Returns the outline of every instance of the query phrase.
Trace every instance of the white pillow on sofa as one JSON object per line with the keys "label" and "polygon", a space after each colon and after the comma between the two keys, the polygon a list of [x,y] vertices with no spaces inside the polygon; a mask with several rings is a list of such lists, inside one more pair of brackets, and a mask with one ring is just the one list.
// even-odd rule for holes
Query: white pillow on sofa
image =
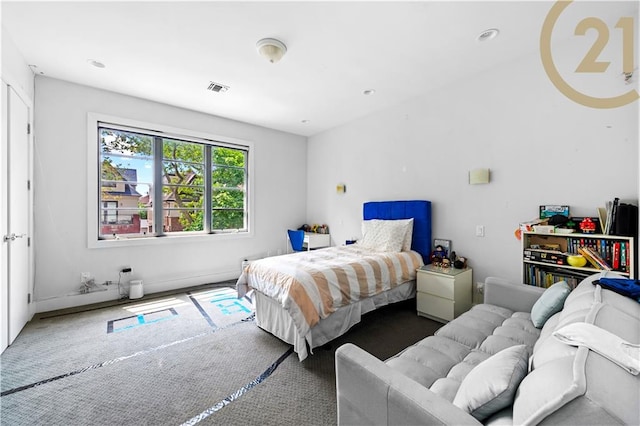
{"label": "white pillow on sofa", "polygon": [[372,250],[390,252],[409,251],[411,247],[413,228],[413,219],[387,220],[374,219],[372,220],[366,220],[362,222],[362,228],[363,238],[357,244]]}
{"label": "white pillow on sofa", "polygon": [[477,419],[481,421],[493,414],[512,404],[517,388],[528,372],[528,361],[529,355],[526,345],[516,345],[503,350],[483,361],[471,370],[463,380],[452,403],[467,412]]}

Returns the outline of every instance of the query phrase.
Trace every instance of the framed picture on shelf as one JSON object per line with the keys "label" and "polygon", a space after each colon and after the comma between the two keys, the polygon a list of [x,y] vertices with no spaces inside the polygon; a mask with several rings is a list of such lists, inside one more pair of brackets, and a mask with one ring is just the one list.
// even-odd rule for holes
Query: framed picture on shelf
{"label": "framed picture on shelf", "polygon": [[439,239],[434,239],[433,255],[438,257],[445,258],[449,258],[451,251],[451,240]]}
{"label": "framed picture on shelf", "polygon": [[539,208],[539,218],[544,219],[549,218],[553,216],[558,215],[564,216],[568,218],[570,209],[568,205],[540,205]]}

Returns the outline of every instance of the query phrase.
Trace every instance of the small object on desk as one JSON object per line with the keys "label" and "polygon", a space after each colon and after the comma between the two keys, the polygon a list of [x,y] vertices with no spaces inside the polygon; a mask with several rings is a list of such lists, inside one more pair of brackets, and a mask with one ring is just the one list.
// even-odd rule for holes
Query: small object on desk
{"label": "small object on desk", "polygon": [[345,243],[345,245],[351,245],[356,243],[358,241],[356,240],[346,240]]}

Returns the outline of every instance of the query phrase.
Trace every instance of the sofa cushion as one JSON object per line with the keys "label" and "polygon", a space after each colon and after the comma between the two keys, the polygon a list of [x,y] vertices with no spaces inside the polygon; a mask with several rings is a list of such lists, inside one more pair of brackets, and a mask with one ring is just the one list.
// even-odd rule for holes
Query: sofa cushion
{"label": "sofa cushion", "polygon": [[533,306],[531,312],[531,319],[535,327],[541,328],[550,317],[556,313],[562,310],[566,299],[571,291],[571,289],[565,281],[560,281],[547,288]]}
{"label": "sofa cushion", "polygon": [[550,318],[547,321],[540,331],[540,335],[534,346],[533,353],[535,355],[541,345],[549,338],[553,339],[552,334],[559,321],[560,313],[556,313]]}
{"label": "sofa cushion", "polygon": [[[564,344],[558,345],[553,337],[548,337],[544,343],[538,347],[530,363],[534,368],[521,383],[513,407],[514,424],[536,424],[555,412],[566,404],[579,396],[584,394],[586,390],[586,379],[584,375],[584,366],[588,353],[588,348],[575,348]],[[578,321],[591,322],[599,309],[600,293],[591,283],[584,280],[566,300],[564,308],[558,318],[556,328],[561,327],[566,323],[570,323]],[[544,392],[539,391],[544,388]]]}
{"label": "sofa cushion", "polygon": [[[524,425],[535,425],[570,401],[583,394],[586,389],[586,382],[583,375],[579,373],[574,365],[577,357],[567,356],[544,364],[527,375],[518,388],[513,407],[513,424]],[[577,352],[581,354],[581,359],[576,362],[585,361],[587,348],[579,348]]]}
{"label": "sofa cushion", "polygon": [[525,344],[530,352],[540,332],[531,325],[528,313],[515,313],[507,309],[492,305],[482,304],[476,306],[442,327],[434,335],[426,338],[384,362],[393,369],[402,373],[446,399],[452,401],[461,383],[474,367],[501,350],[516,345]]}
{"label": "sofa cushion", "polygon": [[426,387],[430,387],[438,378],[445,377],[448,371],[456,364],[463,360],[470,350],[468,347],[450,339],[439,336],[430,336],[407,348],[398,354],[386,361],[387,365],[411,378]]}
{"label": "sofa cushion", "polygon": [[[513,424],[535,424],[542,421],[551,424],[567,422],[581,424],[577,419],[589,419],[589,424],[640,424],[640,410],[637,405],[640,400],[640,376],[633,375],[609,360],[585,347],[576,347],[562,343],[550,335],[555,330],[576,322],[584,322],[604,329],[631,343],[640,343],[640,305],[636,302],[592,284],[599,274],[584,280],[567,298],[563,311],[544,325],[540,342],[535,345],[532,361],[532,370],[523,381],[518,390],[513,408]],[[584,410],[588,410],[589,415],[585,417]]]}
{"label": "sofa cushion", "polygon": [[505,320],[502,325],[494,330],[493,334],[486,339],[479,349],[490,354],[494,354],[506,348],[514,345],[525,344],[529,349],[531,355],[532,349],[540,336],[540,330],[534,327],[531,322],[529,315],[525,313],[514,313],[513,316]]}
{"label": "sofa cushion", "polygon": [[575,356],[576,348],[565,344],[554,338],[552,334],[555,330],[572,323],[577,322],[585,322],[590,312],[593,312],[594,305],[600,302],[601,298],[599,287],[591,285],[591,280],[587,279],[585,284],[581,284],[572,291],[565,301],[564,307],[562,311],[552,316],[545,324],[542,329],[540,338],[536,343],[534,347],[533,355],[530,360],[530,370],[535,369],[547,362],[568,356]]}
{"label": "sofa cushion", "polygon": [[454,399],[461,383],[461,382],[455,379],[447,377],[437,379],[429,389],[433,392],[450,402],[453,402]]}
{"label": "sofa cushion", "polygon": [[472,309],[464,313],[453,321],[448,323],[436,331],[435,335],[453,340],[472,349],[477,349],[488,336],[507,319],[513,315],[513,311],[492,305],[482,304],[473,306]]}
{"label": "sofa cushion", "polygon": [[429,389],[433,392],[452,402],[462,382],[470,371],[479,364],[490,357],[492,355],[479,350],[473,349],[469,353],[464,359],[463,361],[458,363],[450,369],[446,377],[438,378]]}
{"label": "sofa cushion", "polygon": [[[633,375],[613,362],[593,351],[589,351],[584,370],[588,386],[585,393],[584,398],[601,407],[601,410],[605,411],[618,418],[619,423],[640,425],[640,375]],[[600,308],[593,324],[613,333],[622,339],[631,343],[640,344],[640,304],[628,298],[609,291],[603,291],[603,304]],[[635,304],[635,312],[626,312],[619,307],[624,306],[627,300]]]}
{"label": "sofa cushion", "polygon": [[518,386],[527,373],[528,365],[529,350],[526,345],[516,345],[503,350],[483,361],[470,371],[462,382],[453,401],[453,404],[468,412],[478,420],[482,420],[512,404],[514,395]]}

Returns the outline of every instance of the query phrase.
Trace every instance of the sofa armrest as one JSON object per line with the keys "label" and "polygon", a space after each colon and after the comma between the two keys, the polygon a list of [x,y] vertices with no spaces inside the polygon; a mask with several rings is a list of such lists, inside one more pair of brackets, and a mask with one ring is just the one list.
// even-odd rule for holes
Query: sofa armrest
{"label": "sofa armrest", "polygon": [[484,292],[484,303],[500,306],[518,312],[531,312],[532,307],[538,299],[545,289],[543,288],[530,285],[513,283],[503,279],[495,277],[488,277],[485,279]]}
{"label": "sofa armrest", "polygon": [[475,418],[400,372],[394,370],[378,359],[355,345],[348,343],[339,348],[335,353],[338,425],[396,425],[405,424],[418,425],[422,424],[437,425],[482,425]]}

